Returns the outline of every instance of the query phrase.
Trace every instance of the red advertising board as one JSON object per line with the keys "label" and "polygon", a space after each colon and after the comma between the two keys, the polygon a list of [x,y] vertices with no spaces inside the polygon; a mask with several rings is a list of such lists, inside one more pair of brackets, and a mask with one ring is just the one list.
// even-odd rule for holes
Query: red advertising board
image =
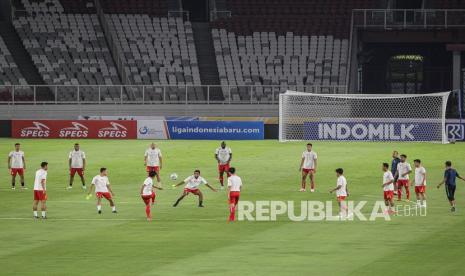
{"label": "red advertising board", "polygon": [[137,121],[100,120],[12,120],[12,138],[51,138],[98,139],[137,139]]}

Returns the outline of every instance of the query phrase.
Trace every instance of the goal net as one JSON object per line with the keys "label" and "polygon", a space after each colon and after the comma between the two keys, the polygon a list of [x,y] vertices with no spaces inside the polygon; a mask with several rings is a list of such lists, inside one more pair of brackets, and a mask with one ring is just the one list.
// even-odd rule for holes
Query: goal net
{"label": "goal net", "polygon": [[447,143],[445,128],[445,116],[447,102],[450,92],[427,94],[400,95],[390,94],[317,94],[291,91],[280,95],[279,104],[279,138],[281,142],[288,141],[320,140],[359,141],[425,141]]}

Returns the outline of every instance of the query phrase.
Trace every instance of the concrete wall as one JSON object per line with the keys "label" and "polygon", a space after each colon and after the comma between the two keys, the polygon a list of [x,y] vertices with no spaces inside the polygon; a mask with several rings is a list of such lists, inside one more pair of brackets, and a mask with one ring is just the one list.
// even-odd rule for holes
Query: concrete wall
{"label": "concrete wall", "polygon": [[233,104],[229,105],[190,105],[166,104],[164,105],[13,105],[0,105],[0,119],[75,119],[80,115],[95,115],[100,116],[104,115],[129,116],[204,116],[227,117],[279,117],[279,109],[278,105],[246,105],[248,104],[237,105]]}

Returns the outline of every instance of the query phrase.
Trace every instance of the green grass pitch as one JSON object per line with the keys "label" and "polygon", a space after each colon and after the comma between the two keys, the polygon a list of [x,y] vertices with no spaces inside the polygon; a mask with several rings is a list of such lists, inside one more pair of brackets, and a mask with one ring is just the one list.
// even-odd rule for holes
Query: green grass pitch
{"label": "green grass pitch", "polygon": [[[197,198],[191,195],[176,208],[170,207],[183,189],[171,189],[170,173],[175,172],[183,179],[197,167],[210,183],[218,187],[214,151],[219,141],[162,141],[158,143],[164,154],[163,183],[165,190],[159,190],[151,224],[145,220],[144,206],[139,196],[139,188],[144,179],[143,154],[150,141],[108,141],[86,140],[79,141],[87,156],[88,164],[86,178],[88,183],[102,165],[108,168],[119,213],[114,215],[105,201],[102,216],[96,213],[95,198],[87,202],[77,177],[73,191],[64,190],[68,182],[67,156],[75,140],[24,140],[0,139],[0,155],[5,159],[0,165],[0,275],[246,275],[464,275],[465,213],[465,182],[459,182],[456,195],[458,210],[455,214],[450,213],[443,188],[438,191],[435,186],[442,178],[444,160],[451,159],[459,172],[465,174],[464,143],[444,145],[426,143],[358,143],[314,142],[314,149],[319,155],[316,193],[300,193],[298,165],[306,143],[279,143],[275,141],[232,141],[227,144],[233,149],[233,163],[245,185],[240,200],[294,200],[334,200],[327,190],[335,186],[334,168],[343,167],[348,181],[352,200],[382,200],[380,163],[389,161],[393,149],[408,154],[410,162],[415,158],[421,158],[428,173],[428,216],[395,217],[390,221],[354,222],[291,222],[285,216],[275,222],[246,222],[226,223],[228,212],[226,191],[214,193],[204,186],[205,208],[196,208]],[[31,212],[33,175],[42,160],[49,161],[48,185],[48,221],[33,221]],[[26,175],[28,191],[10,190],[10,178],[6,164],[7,155],[18,140],[26,154],[28,169]]]}

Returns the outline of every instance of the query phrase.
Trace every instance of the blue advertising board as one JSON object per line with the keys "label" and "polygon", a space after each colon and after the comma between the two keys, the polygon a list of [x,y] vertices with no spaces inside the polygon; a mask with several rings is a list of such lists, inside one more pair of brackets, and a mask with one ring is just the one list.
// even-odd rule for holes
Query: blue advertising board
{"label": "blue advertising board", "polygon": [[456,121],[451,120],[446,122],[446,133],[447,137],[449,140],[460,141],[464,141],[465,139],[465,124],[457,121]]}
{"label": "blue advertising board", "polygon": [[202,140],[260,140],[264,139],[264,123],[261,121],[167,121],[168,134],[170,139]]}
{"label": "blue advertising board", "polygon": [[304,140],[330,140],[353,141],[434,141],[438,139],[438,133],[441,133],[442,123],[420,122],[404,122],[400,123],[386,122],[367,122],[340,121],[336,122],[304,122]]}

